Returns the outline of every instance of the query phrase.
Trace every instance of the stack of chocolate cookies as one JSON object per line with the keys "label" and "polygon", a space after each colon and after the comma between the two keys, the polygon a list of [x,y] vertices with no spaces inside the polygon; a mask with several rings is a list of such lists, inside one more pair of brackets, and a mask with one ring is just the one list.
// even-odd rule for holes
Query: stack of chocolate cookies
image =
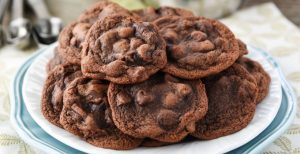
{"label": "stack of chocolate cookies", "polygon": [[166,145],[181,142],[189,136],[202,140],[214,139],[237,132],[247,126],[253,118],[257,104],[261,102],[268,93],[270,78],[260,64],[243,56],[248,53],[246,46],[224,25],[219,21],[198,16],[194,16],[192,12],[177,8],[165,7],[131,11],[127,10],[116,4],[106,1],[101,1],[83,12],[78,19],[64,28],[59,38],[59,44],[55,50],[54,56],[47,65],[48,76],[45,82],[42,98],[42,112],[46,119],[53,124],[66,130],[78,136],[91,144],[99,147],[122,150],[145,146],[149,147]]}

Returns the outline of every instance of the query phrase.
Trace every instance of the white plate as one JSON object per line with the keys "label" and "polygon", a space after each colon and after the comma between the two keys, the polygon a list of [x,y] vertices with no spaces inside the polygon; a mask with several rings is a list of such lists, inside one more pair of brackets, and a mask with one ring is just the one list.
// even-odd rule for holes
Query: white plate
{"label": "white plate", "polygon": [[57,44],[53,44],[40,55],[37,57],[29,68],[25,76],[22,92],[23,93],[24,101],[28,111],[34,120],[48,133],[55,138],[67,145],[74,148],[87,153],[154,153],[169,153],[178,154],[195,152],[212,153],[224,153],[237,148],[248,142],[262,132],[273,120],[280,106],[282,95],[279,75],[275,70],[259,52],[255,52],[253,48],[249,47],[250,52],[249,57],[261,63],[261,64],[271,77],[271,82],[269,94],[257,107],[254,118],[248,126],[242,130],[233,134],[216,139],[207,141],[197,141],[172,145],[168,146],[153,148],[138,148],[131,150],[121,151],[99,148],[89,144],[78,137],[48,122],[43,116],[41,112],[41,95],[45,79],[47,74],[45,69],[47,63],[53,55],[53,50]]}

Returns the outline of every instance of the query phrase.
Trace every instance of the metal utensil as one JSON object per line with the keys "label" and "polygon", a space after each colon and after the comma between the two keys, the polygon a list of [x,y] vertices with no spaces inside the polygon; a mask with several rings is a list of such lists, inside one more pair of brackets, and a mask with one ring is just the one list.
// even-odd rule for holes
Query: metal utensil
{"label": "metal utensil", "polygon": [[5,16],[6,9],[8,5],[9,0],[0,0],[0,48],[5,45],[6,41],[5,32],[4,34],[3,26],[4,14]]}
{"label": "metal utensil", "polygon": [[56,41],[60,32],[62,28],[62,22],[60,18],[51,16],[48,10],[44,1],[45,0],[27,0],[28,4],[31,6],[38,18],[37,22],[34,26],[33,28],[34,32],[34,38],[38,45],[47,45],[52,43]]}
{"label": "metal utensil", "polygon": [[31,25],[29,21],[23,17],[23,13],[24,1],[22,0],[13,0],[12,3],[12,21],[10,22],[8,31],[7,38],[8,42],[14,44],[18,47],[23,48],[27,47],[30,43],[30,39]]}

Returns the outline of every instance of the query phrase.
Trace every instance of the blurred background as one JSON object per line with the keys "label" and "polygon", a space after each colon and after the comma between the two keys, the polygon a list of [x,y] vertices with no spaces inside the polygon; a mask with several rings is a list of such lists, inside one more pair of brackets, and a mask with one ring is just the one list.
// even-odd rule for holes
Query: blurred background
{"label": "blurred background", "polygon": [[[120,4],[125,7],[129,9],[138,9],[143,8],[148,6],[152,6],[156,7],[159,5],[166,5],[171,6],[182,7],[191,10],[196,14],[214,18],[220,18],[229,15],[237,10],[267,2],[274,2],[284,15],[300,27],[300,0],[112,0],[115,2]],[[68,22],[75,19],[80,13],[85,8],[100,0],[46,0],[46,2],[50,8],[50,12],[55,16],[62,17],[63,21]]]}
{"label": "blurred background", "polygon": [[[185,8],[191,10],[196,14],[214,18],[218,18],[226,16],[230,14],[239,9],[245,8],[262,3],[269,2],[274,2],[277,6],[283,13],[286,16],[292,21],[299,26],[300,24],[300,15],[299,17],[300,9],[300,0],[111,0],[120,4],[125,7],[129,9],[138,9],[150,6],[158,7],[160,5],[164,5],[180,7]],[[62,18],[64,22],[68,23],[73,20],[86,8],[99,0],[45,0],[50,12],[53,16],[57,16]],[[32,16],[32,11],[26,4],[24,11],[27,16]],[[6,16],[6,20],[8,20],[8,16]],[[0,0],[1,1],[5,0]]]}

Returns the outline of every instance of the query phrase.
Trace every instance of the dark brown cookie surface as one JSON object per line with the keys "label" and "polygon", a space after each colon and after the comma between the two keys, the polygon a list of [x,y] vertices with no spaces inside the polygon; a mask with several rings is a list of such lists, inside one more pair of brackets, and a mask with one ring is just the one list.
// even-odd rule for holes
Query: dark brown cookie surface
{"label": "dark brown cookie surface", "polygon": [[59,47],[58,45],[59,54],[70,63],[80,65],[81,61],[81,57],[82,43],[83,42],[88,31],[92,24],[90,23],[76,22],[74,22],[64,27],[59,37]]}
{"label": "dark brown cookie surface", "polygon": [[66,26],[62,31],[59,38],[59,46],[61,54],[69,63],[78,64],[80,65],[81,58],[82,42],[83,42],[88,31],[94,22],[108,16],[111,16],[117,14],[121,14],[130,16],[131,14],[129,11],[114,3],[106,1],[101,1],[84,11],[77,21],[74,22]]}
{"label": "dark brown cookie surface", "polygon": [[107,16],[111,16],[119,14],[129,16],[131,16],[135,18],[139,18],[140,17],[134,14],[122,7],[115,3],[111,2],[107,0],[101,0],[101,1],[93,5],[89,8],[88,8],[79,16],[78,21],[81,22],[93,23],[100,19],[102,19]]}
{"label": "dark brown cookie surface", "polygon": [[156,147],[165,146],[170,144],[172,143],[164,142],[163,142],[156,140],[148,138],[147,138],[145,139],[144,139],[141,145],[141,146],[148,147]]}
{"label": "dark brown cookie surface", "polygon": [[240,55],[241,58],[242,56],[248,54],[249,50],[248,52],[247,46],[244,42],[239,39],[237,39],[239,47]]}
{"label": "dark brown cookie surface", "polygon": [[233,34],[225,25],[215,20],[207,19],[203,17],[186,17],[170,16],[160,18],[154,21],[154,24],[158,26],[160,34],[163,36],[167,44],[167,48],[168,62],[163,71],[171,74],[175,76],[187,79],[194,79],[203,77],[220,72],[233,64],[239,56],[240,52],[239,51],[238,43]]}
{"label": "dark brown cookie surface", "polygon": [[200,120],[196,123],[196,131],[192,135],[198,138],[203,139],[212,139],[220,137],[234,133],[240,130],[248,125],[253,118],[256,106],[256,100],[258,89],[255,80],[241,65],[235,63],[231,67],[220,73],[216,75],[207,78],[202,81],[206,84],[205,85],[208,97],[208,111],[204,118]]}
{"label": "dark brown cookie surface", "polygon": [[67,64],[66,60],[60,55],[57,46],[54,50],[54,57],[50,59],[47,65],[46,66],[46,70],[48,73],[52,70],[57,66],[63,64]]}
{"label": "dark brown cookie surface", "polygon": [[111,112],[108,106],[107,98],[107,94],[108,82],[104,81],[96,80],[84,77],[77,78],[69,85],[64,93],[64,105],[61,114],[60,118],[60,122],[64,128],[74,134],[79,136],[84,139],[89,143],[96,146],[106,148],[121,150],[127,149],[131,149],[137,147],[142,141],[142,139],[137,139],[126,135],[116,128],[111,118]]}
{"label": "dark brown cookie surface", "polygon": [[161,7],[156,9],[152,7],[145,8],[145,9],[136,10],[132,11],[139,16],[144,21],[151,22],[161,17],[166,16],[180,16],[187,17],[194,16],[192,12],[190,11],[178,8],[167,7],[165,6],[166,7]]}
{"label": "dark brown cookie surface", "polygon": [[61,125],[59,122],[59,116],[61,112],[63,105],[63,93],[66,87],[71,81],[77,77],[83,76],[80,70],[80,66],[75,65],[71,65],[67,64],[69,65],[61,65],[57,66],[54,70],[50,71],[45,82],[42,94],[42,102],[41,109],[44,116],[47,120],[57,126],[61,127]]}
{"label": "dark brown cookie surface", "polygon": [[245,57],[242,57],[238,59],[237,63],[241,64],[255,79],[257,83],[258,87],[258,91],[257,104],[261,102],[267,95],[269,91],[269,88],[271,80],[270,76],[269,76],[259,63],[254,61],[250,59]]}
{"label": "dark brown cookie surface", "polygon": [[147,80],[139,84],[131,85],[118,85],[110,82],[108,93],[108,97],[112,113],[113,120],[118,128],[125,133],[140,138],[149,137],[164,142],[177,142],[184,138],[189,132],[193,132],[195,129],[195,122],[203,117],[207,110],[207,97],[205,93],[205,88],[200,80],[188,81],[176,78],[162,73],[158,73],[151,77]]}
{"label": "dark brown cookie surface", "polygon": [[149,78],[149,76],[155,73],[160,69],[164,67],[167,62],[164,40],[158,34],[156,26],[150,23],[141,22],[129,17],[123,16],[112,16],[96,22],[89,31],[84,44],[81,64],[83,73],[87,76],[98,79],[104,79],[121,84],[127,84],[141,82]]}

